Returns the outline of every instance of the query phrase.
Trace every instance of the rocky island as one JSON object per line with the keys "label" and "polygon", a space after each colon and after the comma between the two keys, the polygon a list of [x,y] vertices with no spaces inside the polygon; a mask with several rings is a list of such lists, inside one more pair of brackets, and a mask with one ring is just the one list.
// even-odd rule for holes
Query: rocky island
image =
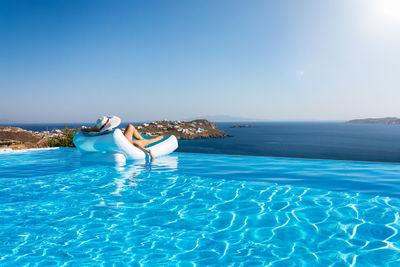
{"label": "rocky island", "polygon": [[[72,139],[75,132],[82,129],[88,129],[84,125],[82,128],[58,130],[60,129],[49,131],[29,131],[16,127],[0,127],[0,150],[19,149],[37,148],[62,146],[67,147],[73,147]],[[216,125],[207,120],[179,121],[174,121],[164,120],[147,123],[136,124],[135,126],[140,133],[150,136],[167,135],[175,135],[179,139],[184,140],[213,138],[228,137],[229,135],[218,129]]]}
{"label": "rocky island", "polygon": [[386,117],[384,118],[375,118],[357,119],[351,120],[346,122],[346,123],[359,124],[363,124],[367,123],[371,124],[400,124],[400,118],[392,117]]}

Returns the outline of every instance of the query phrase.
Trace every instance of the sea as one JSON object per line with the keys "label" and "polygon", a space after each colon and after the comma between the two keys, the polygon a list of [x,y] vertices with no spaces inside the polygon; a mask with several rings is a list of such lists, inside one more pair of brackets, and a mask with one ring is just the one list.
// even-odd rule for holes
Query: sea
{"label": "sea", "polygon": [[[400,162],[400,125],[370,124],[351,124],[343,122],[221,122],[215,124],[232,137],[192,140],[180,140],[177,152],[218,154],[263,156],[342,160],[385,162]],[[81,127],[82,125],[93,126],[86,123],[59,123],[55,124],[19,124],[13,125],[27,130],[40,131],[57,129]],[[241,128],[231,128],[236,125],[249,125],[253,127]]]}

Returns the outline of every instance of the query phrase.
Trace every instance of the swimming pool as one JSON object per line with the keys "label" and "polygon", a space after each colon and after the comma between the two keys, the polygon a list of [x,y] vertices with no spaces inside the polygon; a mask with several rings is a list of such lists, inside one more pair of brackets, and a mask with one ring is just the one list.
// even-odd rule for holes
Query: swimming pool
{"label": "swimming pool", "polygon": [[208,265],[265,266],[400,266],[399,197],[400,164],[394,164],[256,157],[177,153],[167,157],[157,159],[151,164],[142,163],[120,167],[108,165],[80,164],[77,150],[71,149],[44,150],[0,153],[0,266],[22,266],[32,262],[41,265],[85,266],[118,263],[135,266],[145,265],[198,266]]}

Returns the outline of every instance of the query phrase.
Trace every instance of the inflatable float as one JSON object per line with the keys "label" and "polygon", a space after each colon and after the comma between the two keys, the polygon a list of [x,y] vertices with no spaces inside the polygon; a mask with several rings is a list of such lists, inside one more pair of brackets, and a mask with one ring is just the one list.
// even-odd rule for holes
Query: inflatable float
{"label": "inflatable float", "polygon": [[[79,151],[82,153],[83,159],[102,161],[112,161],[120,163],[125,163],[126,160],[139,160],[149,158],[148,154],[131,144],[125,137],[120,129],[114,129],[114,130],[102,132],[86,132],[80,131],[76,132],[73,138],[73,142]],[[173,135],[169,135],[158,141],[146,146],[146,148],[151,150],[152,154],[156,157],[158,157],[169,154],[178,148],[178,143],[177,138]],[[148,136],[142,135],[143,138],[152,139]]]}

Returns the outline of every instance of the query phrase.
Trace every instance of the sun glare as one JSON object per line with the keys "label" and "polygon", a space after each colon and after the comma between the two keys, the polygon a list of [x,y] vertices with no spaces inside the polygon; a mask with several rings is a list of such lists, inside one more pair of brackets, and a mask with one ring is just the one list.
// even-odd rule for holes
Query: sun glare
{"label": "sun glare", "polygon": [[399,38],[400,28],[400,0],[361,0],[358,1],[360,8],[360,13],[363,22],[365,22],[360,25],[364,25],[365,32],[366,32],[370,35],[375,37],[373,38],[380,37],[376,40],[392,40],[392,37]]}
{"label": "sun glare", "polygon": [[374,0],[374,6],[375,12],[379,15],[387,22],[393,22],[400,23],[400,0]]}

